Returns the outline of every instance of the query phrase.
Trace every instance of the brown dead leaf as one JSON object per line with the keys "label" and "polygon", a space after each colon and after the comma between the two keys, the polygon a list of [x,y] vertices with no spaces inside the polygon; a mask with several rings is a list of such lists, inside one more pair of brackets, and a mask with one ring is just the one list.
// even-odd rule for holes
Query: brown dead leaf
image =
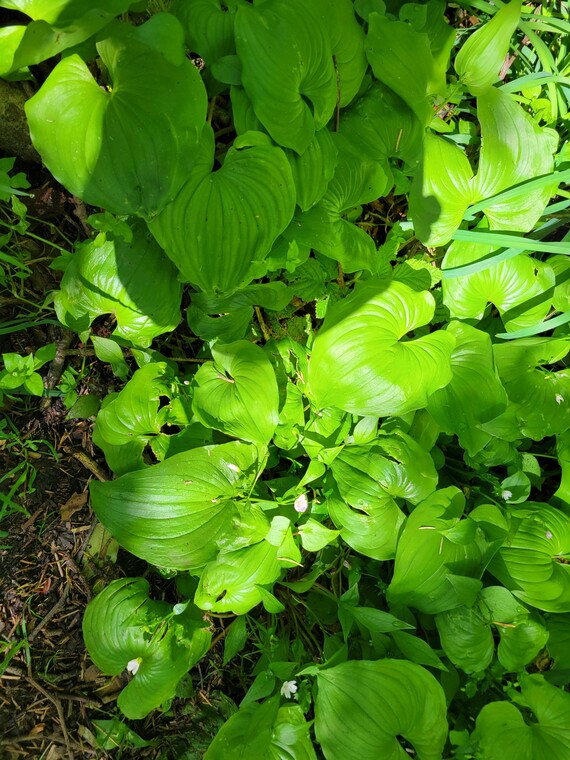
{"label": "brown dead leaf", "polygon": [[88,493],[87,491],[80,493],[74,493],[60,508],[60,515],[63,522],[67,521],[77,512],[84,507],[88,499]]}

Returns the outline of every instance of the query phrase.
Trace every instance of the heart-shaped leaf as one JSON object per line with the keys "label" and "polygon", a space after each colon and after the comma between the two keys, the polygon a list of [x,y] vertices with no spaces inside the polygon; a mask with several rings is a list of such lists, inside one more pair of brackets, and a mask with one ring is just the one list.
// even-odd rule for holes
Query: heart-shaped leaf
{"label": "heart-shaped leaf", "polygon": [[111,84],[108,89],[101,88],[79,55],[68,56],[57,65],[37,94],[25,104],[33,144],[54,176],[71,192],[93,206],[102,206],[116,214],[137,214],[149,220],[175,197],[190,172],[206,115],[207,101],[205,89],[197,70],[184,55],[182,27],[175,18],[166,14],[157,14],[141,27],[113,24],[111,35],[98,43],[98,52],[110,73]]}
{"label": "heart-shaped leaf", "polygon": [[276,376],[268,357],[260,347],[246,341],[238,341],[227,345],[219,344],[212,348],[213,362],[206,363],[196,373],[193,405],[194,413],[205,424],[227,434],[262,446],[267,445],[272,437],[279,420],[278,410],[279,396]]}
{"label": "heart-shaped leaf", "polygon": [[132,553],[158,566],[177,569],[197,568],[214,559],[220,550],[247,546],[262,539],[267,532],[268,522],[261,511],[237,500],[248,476],[257,459],[255,447],[236,442],[193,449],[173,456],[161,463],[143,470],[128,473],[113,481],[91,484],[92,505],[99,519],[120,544]]}
{"label": "heart-shaped leaf", "polygon": [[412,340],[400,340],[410,331],[430,321],[436,305],[429,291],[416,292],[403,283],[370,279],[328,312],[323,326],[315,339],[309,370],[309,387],[318,407],[336,407],[355,414],[380,416],[399,415],[426,406],[428,396],[451,381],[450,357],[455,340],[447,331],[440,331]]}
{"label": "heart-shaped leaf", "polygon": [[[315,734],[327,760],[377,760],[381,758],[402,758],[407,756],[398,740],[401,736],[412,744],[420,760],[439,760],[447,737],[447,730],[445,695],[440,685],[430,673],[420,666],[407,661],[384,659],[377,661],[351,661],[317,672],[318,691],[315,702]],[[351,730],[346,730],[347,720]]]}
{"label": "heart-shaped leaf", "polygon": [[83,633],[86,646],[96,666],[106,675],[119,675],[127,668],[134,676],[118,697],[118,706],[129,719],[141,719],[154,709],[173,697],[178,682],[207,651],[211,641],[211,635],[200,611],[193,605],[187,605],[183,613],[173,616],[173,606],[163,601],[150,600],[148,596],[149,583],[141,578],[123,578],[112,582],[88,604],[83,621]]}
{"label": "heart-shaped leaf", "polygon": [[[275,240],[291,220],[295,206],[295,189],[290,167],[284,152],[273,145],[267,135],[256,132],[249,132],[237,139],[226,155],[223,165],[218,171],[211,173],[203,167],[193,175],[175,199],[151,224],[151,230],[185,278],[209,294],[228,293],[249,282],[248,271],[255,262],[261,262],[270,250]],[[213,161],[213,142],[209,158]]]}
{"label": "heart-shaped leaf", "polygon": [[129,243],[119,236],[114,240],[101,234],[94,240],[79,245],[67,266],[59,290],[55,296],[55,309],[60,321],[72,329],[88,335],[88,328],[97,317],[111,313],[118,322],[113,334],[147,348],[154,338],[163,333],[175,330],[180,320],[181,288],[174,268],[141,222],[133,225],[133,237]]}

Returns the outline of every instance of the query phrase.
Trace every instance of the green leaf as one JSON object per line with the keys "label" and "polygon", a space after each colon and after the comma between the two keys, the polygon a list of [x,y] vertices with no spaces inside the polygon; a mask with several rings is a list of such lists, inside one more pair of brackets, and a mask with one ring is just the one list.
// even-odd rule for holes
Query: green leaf
{"label": "green leaf", "polygon": [[515,340],[508,343],[494,346],[495,359],[501,380],[514,407],[521,433],[526,436],[535,440],[541,440],[546,436],[561,434],[570,428],[570,397],[569,388],[570,370],[566,369],[554,370],[547,367],[564,359],[570,347],[570,340],[566,338],[553,339],[537,337]]}
{"label": "green leaf", "polygon": [[91,339],[95,353],[98,359],[104,363],[110,364],[113,372],[116,376],[123,380],[127,378],[130,371],[128,366],[125,361],[121,347],[113,340],[92,335]]}
{"label": "green leaf", "polygon": [[[491,197],[510,187],[532,178],[551,173],[554,168],[553,154],[556,149],[558,137],[552,130],[539,127],[536,121],[510,96],[495,88],[490,88],[477,98],[477,113],[481,126],[481,145],[478,173],[473,183],[474,201]],[[528,231],[532,229],[544,211],[550,197],[558,187],[555,179],[552,185],[540,187],[531,190],[513,200],[491,202],[483,209],[492,230]]]}
{"label": "green leaf", "polygon": [[118,15],[128,10],[133,0],[100,0],[94,5],[92,0],[59,0],[55,2],[48,0],[4,0],[0,6],[20,11],[31,17],[32,21],[28,25],[6,27],[1,34],[3,40],[2,61],[0,65],[0,76],[4,76],[51,58],[68,48],[77,45],[93,35],[112,21]]}
{"label": "green leaf", "polygon": [[422,665],[434,668],[443,671],[447,671],[448,669],[430,645],[424,640],[411,634],[400,632],[392,632],[391,636],[398,648],[407,660]]}
{"label": "green leaf", "polygon": [[335,542],[340,532],[337,530],[332,530],[323,525],[310,517],[303,525],[299,526],[298,531],[303,548],[308,551],[315,552],[319,551],[326,546]]}
{"label": "green leaf", "polygon": [[24,388],[30,393],[35,396],[41,397],[44,392],[44,385],[43,380],[40,374],[36,372],[34,372],[27,376],[24,381]]}
{"label": "green leaf", "polygon": [[[443,280],[444,302],[453,317],[460,319],[481,319],[489,301],[497,307],[507,331],[512,331],[532,325],[546,317],[550,310],[556,275],[549,266],[521,252],[520,254],[483,271]],[[485,245],[455,241],[449,248],[442,265],[443,269],[464,265],[483,258],[497,249]]]}
{"label": "green leaf", "polygon": [[95,739],[99,748],[107,750],[111,750],[119,748],[140,748],[149,746],[153,746],[153,742],[146,741],[124,723],[116,717],[106,720],[96,720],[92,721],[96,730],[95,735]]}
{"label": "green leaf", "polygon": [[206,93],[198,71],[184,55],[182,29],[178,21],[167,14],[157,14],[141,27],[115,24],[110,35],[97,44],[98,52],[109,72],[112,84],[107,90],[99,86],[87,66],[78,55],[72,55],[59,62],[38,93],[25,104],[33,143],[54,176],[71,192],[93,206],[101,206],[117,214],[136,214],[149,219],[174,198],[190,172],[206,115]]}
{"label": "green leaf", "polygon": [[240,760],[245,757],[268,760],[317,760],[309,735],[309,725],[306,721],[300,706],[291,704],[280,707],[279,694],[260,704],[255,702],[247,704],[239,709],[221,728],[205,755],[203,760]]}
{"label": "green leaf", "polygon": [[570,570],[567,564],[567,557],[570,553],[570,518],[563,512],[547,504],[527,503],[523,506],[513,508],[512,515],[513,528],[500,550],[491,561],[489,570],[506,588],[511,590],[516,597],[538,609],[559,613],[570,612]]}
{"label": "green leaf", "polygon": [[225,665],[230,661],[243,649],[247,641],[247,628],[245,616],[238,616],[230,626],[229,631],[225,638],[224,645],[223,665]]}
{"label": "green leaf", "polygon": [[220,553],[215,560],[207,564],[202,572],[194,601],[201,609],[216,612],[231,612],[237,615],[245,614],[263,601],[263,594],[259,587],[273,584],[278,578],[283,567],[279,559],[279,547],[273,546],[267,540],[259,543],[240,549]]}
{"label": "green leaf", "polygon": [[200,567],[215,558],[220,550],[246,546],[262,539],[268,528],[267,520],[259,510],[236,501],[246,477],[257,460],[254,446],[234,442],[217,446],[197,448],[178,454],[155,466],[126,474],[116,480],[103,483],[91,482],[92,505],[99,519],[117,540],[129,551],[155,565],[182,570]]}
{"label": "green leaf", "polygon": [[440,760],[447,735],[446,709],[444,692],[434,677],[420,666],[406,661],[385,659],[378,661],[351,661],[317,672],[318,691],[315,703],[315,733],[327,760],[377,760],[381,758],[399,760],[408,756],[397,739],[402,737],[412,744],[420,760]]}
{"label": "green leaf", "polygon": [[350,210],[376,199],[385,194],[388,188],[387,174],[379,163],[370,159],[341,136],[333,135],[338,152],[338,160],[334,174],[323,197],[307,211],[296,215],[284,234],[287,239],[312,248],[325,256],[339,261],[346,273],[364,269],[377,273],[382,262],[372,238],[345,217]]}
{"label": "green leaf", "polygon": [[365,72],[366,66],[363,49],[363,33],[354,16],[351,2],[340,0],[332,6],[318,0],[310,4],[297,0],[275,0],[271,4],[240,5],[236,15],[235,34],[237,52],[242,64],[242,83],[253,104],[256,115],[276,142],[301,154],[305,151],[316,132],[327,124],[337,106],[345,106],[356,95]]}
{"label": "green leaf", "polygon": [[239,341],[234,343],[214,346],[212,350],[214,361],[205,364],[196,372],[193,408],[196,415],[203,423],[227,434],[262,446],[267,444],[272,437],[278,422],[279,393],[275,373],[267,356],[260,347],[246,341]]}
{"label": "green leaf", "polygon": [[[209,169],[195,172],[173,202],[150,225],[154,235],[181,272],[183,277],[210,295],[228,293],[253,279],[247,275],[250,267],[263,261],[275,241],[291,220],[295,206],[295,191],[290,166],[282,150],[272,145],[268,137],[258,132],[249,132],[235,140],[219,170],[210,174]],[[213,136],[209,158],[213,161]]]}
{"label": "green leaf", "polygon": [[485,760],[501,760],[506,757],[515,757],[519,760],[550,760],[554,757],[563,758],[570,756],[570,695],[547,682],[541,674],[524,675],[521,681],[522,698],[537,718],[537,722],[527,723],[519,709],[509,702],[493,702],[484,706],[477,718],[475,737],[479,743],[480,757]]}
{"label": "green leaf", "polygon": [[133,227],[133,240],[127,244],[123,239],[109,240],[102,235],[79,246],[67,267],[54,303],[59,320],[68,327],[79,332],[87,331],[92,322],[102,314],[112,314],[118,322],[114,334],[143,347],[148,347],[154,338],[161,334],[175,329],[180,319],[181,288],[176,278],[176,270],[140,222]]}
{"label": "green leaf", "polygon": [[338,149],[332,133],[327,129],[323,129],[316,133],[304,152],[300,155],[288,150],[286,154],[290,164],[296,189],[296,202],[302,211],[306,211],[316,204],[324,195],[331,179],[335,173],[337,162]]}
{"label": "green leaf", "polygon": [[481,26],[468,38],[455,58],[454,66],[458,76],[472,94],[477,95],[484,93],[498,79],[501,68],[509,51],[510,41],[520,19],[521,5],[521,0],[514,0],[498,10],[491,20]]}
{"label": "green leaf", "polygon": [[454,608],[466,603],[469,598],[474,600],[482,584],[476,579],[481,575],[484,546],[478,530],[471,540],[459,543],[446,536],[445,531],[458,526],[465,504],[463,494],[453,486],[436,492],[414,510],[407,521],[398,543],[393,577],[387,593],[389,603],[414,607],[423,612],[433,614]]}
{"label": "green leaf", "polygon": [[398,21],[376,13],[370,13],[366,50],[367,57],[376,78],[388,86],[402,98],[416,115],[420,123],[424,126],[429,122],[432,111],[431,96],[445,93],[445,79],[440,72],[434,73],[434,61],[429,38],[426,33],[415,30],[409,23]]}
{"label": "green leaf", "polygon": [[427,408],[430,414],[445,432],[458,434],[460,446],[473,456],[486,444],[491,436],[477,427],[482,423],[492,420],[506,409],[507,395],[500,381],[494,362],[491,341],[487,334],[468,325],[457,322],[451,322],[447,329],[457,341],[451,357],[452,381],[444,388],[437,391],[429,397]]}
{"label": "green leaf", "polygon": [[481,611],[478,606],[470,607],[462,606],[436,614],[435,619],[443,650],[456,667],[460,668],[468,674],[483,671],[491,664],[494,653],[494,640],[488,618]]}
{"label": "green leaf", "polygon": [[342,112],[340,120],[340,132],[359,152],[380,163],[388,178],[392,178],[387,158],[400,158],[412,167],[420,160],[423,137],[421,123],[403,99],[381,82],[374,82],[350,107]]}
{"label": "green leaf", "polygon": [[199,611],[192,605],[181,615],[168,619],[173,607],[165,602],[148,599],[149,582],[140,578],[126,578],[114,581],[89,603],[83,621],[83,633],[87,649],[97,667],[108,675],[119,675],[128,665],[137,669],[132,679],[119,695],[118,706],[129,719],[140,719],[174,695],[177,683],[210,647],[211,635]]}
{"label": "green leaf", "polygon": [[409,198],[410,212],[417,238],[426,245],[437,246],[446,244],[460,225],[467,207],[477,198],[472,185],[473,171],[466,155],[457,145],[443,137],[427,133],[424,139],[423,161],[414,178]]}
{"label": "green leaf", "polygon": [[440,331],[412,340],[400,340],[410,331],[429,322],[436,306],[430,292],[417,293],[403,283],[371,280],[364,283],[341,302],[328,310],[325,321],[315,340],[309,369],[309,387],[318,407],[337,407],[353,414],[382,416],[401,415],[426,406],[428,396],[451,381],[450,357],[455,339],[447,332]]}

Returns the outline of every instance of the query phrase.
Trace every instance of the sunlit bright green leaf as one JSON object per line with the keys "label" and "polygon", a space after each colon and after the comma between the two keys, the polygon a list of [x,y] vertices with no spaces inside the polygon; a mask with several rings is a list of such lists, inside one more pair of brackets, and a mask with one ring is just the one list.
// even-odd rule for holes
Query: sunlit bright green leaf
{"label": "sunlit bright green leaf", "polygon": [[199,610],[193,605],[188,605],[183,613],[172,617],[172,606],[166,602],[150,600],[148,596],[149,583],[141,578],[124,578],[111,582],[87,607],[83,621],[83,633],[87,649],[96,666],[106,675],[119,675],[128,667],[133,673],[132,679],[119,695],[118,706],[129,719],[140,719],[174,695],[177,683],[206,652],[210,646],[211,636]]}
{"label": "sunlit bright green leaf", "polygon": [[315,342],[310,363],[309,387],[319,407],[337,407],[356,414],[381,416],[402,414],[425,406],[429,395],[439,388],[444,387],[451,379],[450,355],[455,341],[449,332],[440,331],[412,340],[401,340],[409,331],[427,323],[433,315],[435,306],[432,295],[426,291],[418,293],[402,283],[372,280],[364,283],[349,296],[329,311]]}
{"label": "sunlit bright green leaf", "polygon": [[174,197],[192,169],[194,154],[206,116],[206,93],[198,71],[184,55],[182,28],[175,18],[166,14],[158,14],[141,27],[115,24],[112,35],[98,43],[98,52],[109,72],[111,83],[108,88],[101,88],[79,55],[68,56],[57,65],[37,94],[25,104],[33,143],[54,176],[71,192],[90,204],[103,207],[117,214],[136,214],[149,219]]}

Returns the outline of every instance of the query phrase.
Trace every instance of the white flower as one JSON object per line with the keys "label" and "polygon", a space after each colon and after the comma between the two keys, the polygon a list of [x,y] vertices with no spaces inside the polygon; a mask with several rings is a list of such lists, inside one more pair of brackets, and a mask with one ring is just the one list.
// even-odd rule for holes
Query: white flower
{"label": "white flower", "polygon": [[545,534],[546,538],[548,539],[552,539],[553,537],[553,535],[551,531],[547,530]]}
{"label": "white flower", "polygon": [[512,498],[512,492],[508,490],[503,490],[501,494],[502,499],[506,501]]}
{"label": "white flower", "polygon": [[306,512],[309,506],[307,497],[305,493],[303,493],[297,497],[294,503],[294,508],[297,512],[302,513]]}
{"label": "white flower", "polygon": [[559,405],[564,401],[564,397],[560,394],[556,394],[555,399],[557,404]]}
{"label": "white flower", "polygon": [[290,681],[285,681],[282,686],[280,690],[280,694],[286,698],[289,699],[297,692],[298,688],[295,680]]}
{"label": "white flower", "polygon": [[232,463],[227,464],[228,468],[234,472],[238,473],[240,472],[240,468],[236,465]]}
{"label": "white flower", "polygon": [[141,658],[131,659],[127,664],[126,668],[129,673],[130,673],[134,676],[138,672],[141,662]]}

